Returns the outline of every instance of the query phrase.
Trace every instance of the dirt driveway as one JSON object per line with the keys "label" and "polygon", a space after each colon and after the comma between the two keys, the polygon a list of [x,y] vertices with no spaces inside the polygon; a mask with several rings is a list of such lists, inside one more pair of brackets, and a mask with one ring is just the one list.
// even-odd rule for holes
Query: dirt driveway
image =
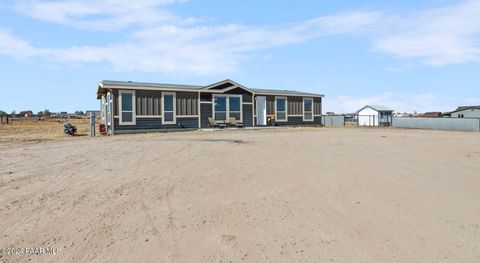
{"label": "dirt driveway", "polygon": [[480,262],[480,134],[474,133],[378,129],[328,129],[314,128],[219,132],[199,132],[116,136],[101,138],[86,138],[34,144],[21,143],[0,148],[0,247],[49,247],[61,249],[58,255],[1,255],[0,261],[69,262],[278,262]]}

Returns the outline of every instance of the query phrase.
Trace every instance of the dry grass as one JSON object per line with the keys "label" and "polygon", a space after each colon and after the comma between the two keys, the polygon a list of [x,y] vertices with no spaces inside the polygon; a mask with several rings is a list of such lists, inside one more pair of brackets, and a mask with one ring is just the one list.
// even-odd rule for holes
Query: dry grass
{"label": "dry grass", "polygon": [[[64,133],[63,130],[63,120],[61,119],[35,120],[31,119],[20,119],[14,121],[13,124],[0,124],[0,146],[6,144],[21,142],[39,142],[49,140],[62,140],[72,138]],[[85,136],[89,134],[89,119],[85,118],[86,119],[71,119],[67,121],[74,125],[77,127],[78,136]]]}

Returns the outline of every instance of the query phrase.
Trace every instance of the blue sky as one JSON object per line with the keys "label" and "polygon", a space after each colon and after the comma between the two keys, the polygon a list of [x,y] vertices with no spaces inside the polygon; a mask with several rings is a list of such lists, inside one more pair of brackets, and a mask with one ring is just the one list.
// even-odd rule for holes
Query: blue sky
{"label": "blue sky", "polygon": [[91,0],[13,0],[0,2],[0,65],[2,80],[0,87],[0,109],[8,112],[29,109],[36,111],[47,109],[53,111],[98,109],[95,93],[99,80],[105,79],[205,85],[229,78],[252,88],[291,89],[325,94],[324,111],[345,112],[355,111],[366,104],[383,104],[400,112],[427,111],[449,111],[460,105],[480,104],[480,0],[458,1],[436,0],[414,1],[284,1],[265,0],[261,1],[179,0],[142,0],[134,1],[112,0],[99,1]]}

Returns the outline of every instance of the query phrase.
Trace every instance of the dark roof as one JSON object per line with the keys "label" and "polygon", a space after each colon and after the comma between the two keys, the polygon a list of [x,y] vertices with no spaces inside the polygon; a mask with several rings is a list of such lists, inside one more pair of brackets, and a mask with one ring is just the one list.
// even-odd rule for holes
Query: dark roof
{"label": "dark roof", "polygon": [[472,109],[476,109],[480,110],[480,106],[460,106],[454,111],[452,112],[464,111],[462,110]]}
{"label": "dark roof", "polygon": [[289,96],[287,95],[298,96],[322,96],[324,95],[311,93],[302,92],[291,90],[282,90],[262,89],[252,89],[255,93],[259,94],[270,95],[282,95]]}
{"label": "dark roof", "polygon": [[161,88],[165,88],[184,89],[200,89],[204,86],[190,85],[171,84],[155,83],[142,82],[122,81],[103,80],[100,82],[104,85],[111,86],[119,86],[140,87],[144,87]]}
{"label": "dark roof", "polygon": [[419,115],[421,116],[419,117],[442,117],[443,115],[443,113],[441,112],[427,112]]}
{"label": "dark roof", "polygon": [[[133,82],[131,81],[122,81],[102,80],[99,85],[99,92],[105,92],[104,86],[118,86],[133,87],[141,89],[141,88],[162,89],[168,89],[192,91],[198,91],[210,87],[214,86],[215,84],[207,85],[206,86],[192,85],[169,84],[161,83]],[[249,89],[233,81],[227,79],[216,84],[223,85],[222,83],[231,82],[235,85],[261,95],[273,95],[296,96],[305,96],[322,97],[325,95],[297,91],[291,90],[283,90],[261,89]]]}

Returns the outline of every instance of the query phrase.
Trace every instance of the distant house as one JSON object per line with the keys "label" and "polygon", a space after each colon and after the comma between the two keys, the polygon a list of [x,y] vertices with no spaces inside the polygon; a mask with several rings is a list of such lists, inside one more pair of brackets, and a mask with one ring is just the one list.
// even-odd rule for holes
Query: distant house
{"label": "distant house", "polygon": [[443,117],[443,113],[441,112],[425,112],[427,113],[420,114],[419,117],[428,118],[439,118]]}
{"label": "distant house", "polygon": [[454,118],[480,118],[480,106],[459,106],[455,111],[451,112],[451,117]]}
{"label": "distant house", "polygon": [[357,111],[358,121],[358,126],[389,126],[392,120],[393,110],[385,106],[379,105],[368,105]]}

